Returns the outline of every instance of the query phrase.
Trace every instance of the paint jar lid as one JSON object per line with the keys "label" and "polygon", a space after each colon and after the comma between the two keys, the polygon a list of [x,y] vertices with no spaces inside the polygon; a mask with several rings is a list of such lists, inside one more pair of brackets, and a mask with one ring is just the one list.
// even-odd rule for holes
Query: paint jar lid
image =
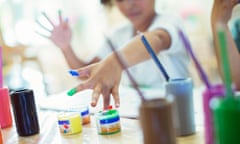
{"label": "paint jar lid", "polygon": [[81,116],[84,116],[89,114],[89,109],[90,108],[86,107],[82,109],[81,108],[80,114],[81,112]]}
{"label": "paint jar lid", "polygon": [[113,120],[114,121],[119,120],[119,114],[117,110],[115,109],[109,109],[111,110],[106,110],[98,112],[96,116],[98,120],[99,118],[100,122],[102,120],[107,120],[112,121]]}

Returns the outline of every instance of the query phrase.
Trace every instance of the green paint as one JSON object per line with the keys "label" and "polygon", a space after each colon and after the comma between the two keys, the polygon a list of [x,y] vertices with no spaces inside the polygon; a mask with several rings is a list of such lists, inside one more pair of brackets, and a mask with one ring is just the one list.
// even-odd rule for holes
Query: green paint
{"label": "green paint", "polygon": [[77,89],[75,88],[72,89],[67,92],[68,97],[69,96],[73,96],[77,91]]}
{"label": "green paint", "polygon": [[215,144],[238,144],[240,141],[239,132],[240,134],[240,122],[239,124],[240,118],[240,98],[238,97],[230,97],[225,98],[218,98],[214,99],[211,101],[211,105],[213,113],[213,119],[215,140]]}

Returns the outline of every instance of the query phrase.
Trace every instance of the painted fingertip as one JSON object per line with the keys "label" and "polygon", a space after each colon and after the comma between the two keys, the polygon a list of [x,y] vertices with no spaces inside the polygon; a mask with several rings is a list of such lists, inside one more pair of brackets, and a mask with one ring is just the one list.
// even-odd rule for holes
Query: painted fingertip
{"label": "painted fingertip", "polygon": [[112,110],[113,108],[113,106],[111,105],[107,106],[104,106],[103,110]]}
{"label": "painted fingertip", "polygon": [[67,92],[68,97],[69,96],[73,96],[76,92],[77,94],[77,89],[75,88],[72,89]]}
{"label": "painted fingertip", "polygon": [[78,71],[74,70],[69,70],[69,73],[73,76],[79,76],[79,75]]}
{"label": "painted fingertip", "polygon": [[62,11],[60,10],[58,10],[58,14],[61,15]]}
{"label": "painted fingertip", "polygon": [[108,110],[110,110],[114,108],[112,107],[114,106],[110,105],[108,106]]}

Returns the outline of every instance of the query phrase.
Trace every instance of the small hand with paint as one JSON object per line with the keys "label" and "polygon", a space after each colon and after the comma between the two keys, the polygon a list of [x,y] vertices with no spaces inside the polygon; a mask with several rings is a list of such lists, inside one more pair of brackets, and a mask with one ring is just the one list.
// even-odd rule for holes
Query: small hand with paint
{"label": "small hand with paint", "polygon": [[211,15],[211,20],[214,22],[220,22],[226,24],[227,24],[227,23],[231,17],[233,8],[239,3],[240,3],[240,0],[214,0],[214,2]]}
{"label": "small hand with paint", "polygon": [[68,23],[68,20],[63,20],[62,15],[60,10],[58,13],[59,20],[59,24],[54,24],[54,22],[48,17],[46,13],[43,12],[42,14],[51,25],[53,27],[52,30],[51,30],[43,25],[38,21],[36,21],[39,25],[41,27],[45,30],[49,32],[50,34],[50,36],[47,36],[39,32],[36,32],[39,34],[44,37],[48,38],[58,47],[63,51],[67,51],[69,50],[72,36],[71,30]]}
{"label": "small hand with paint", "polygon": [[77,92],[87,89],[93,89],[91,105],[94,107],[96,106],[100,95],[102,95],[103,99],[104,109],[108,108],[108,107],[110,103],[110,96],[112,95],[113,98],[115,103],[115,106],[118,107],[120,103],[118,90],[121,77],[122,69],[121,65],[118,63],[113,54],[112,56],[110,56],[106,59],[99,62],[76,70],[70,71],[68,72],[74,76],[78,76],[83,82],[76,87],[72,89],[68,92],[68,95],[71,96],[75,94]]}

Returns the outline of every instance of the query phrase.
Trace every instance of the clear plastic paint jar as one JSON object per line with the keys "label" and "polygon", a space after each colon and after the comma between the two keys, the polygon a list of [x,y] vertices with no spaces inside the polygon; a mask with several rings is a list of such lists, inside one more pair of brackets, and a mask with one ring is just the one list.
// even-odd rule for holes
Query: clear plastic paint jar
{"label": "clear plastic paint jar", "polygon": [[142,102],[139,108],[140,120],[142,130],[144,138],[144,144],[176,144],[176,140],[174,124],[174,117],[173,113],[174,107],[174,97],[167,96],[166,98],[160,98],[148,100]]}
{"label": "clear plastic paint jar", "polygon": [[89,124],[91,120],[90,119],[90,114],[89,107],[84,105],[80,105],[82,106],[73,106],[67,111],[71,112],[75,112],[80,114],[81,120],[83,125],[88,124]]}
{"label": "clear plastic paint jar", "polygon": [[58,123],[59,129],[61,134],[65,135],[69,135],[79,133],[82,131],[82,126],[81,115],[80,117],[79,113],[71,112],[63,112],[65,113],[60,113],[58,116]]}
{"label": "clear plastic paint jar", "polygon": [[83,125],[91,123],[90,122],[90,114],[89,109],[87,106],[83,108],[80,110],[81,117],[82,119],[82,123]]}
{"label": "clear plastic paint jar", "polygon": [[117,110],[109,109],[111,110],[106,110],[98,112],[96,115],[96,122],[98,134],[104,135],[108,135],[117,133],[121,131],[120,119],[119,114]]}
{"label": "clear plastic paint jar", "polygon": [[165,86],[167,96],[173,96],[175,100],[173,109],[175,118],[174,124],[176,131],[176,135],[179,136],[184,136],[193,134],[196,132],[195,123],[194,111],[193,92],[193,82],[191,78],[181,78],[179,79],[172,79],[167,82]]}
{"label": "clear plastic paint jar", "polygon": [[240,141],[239,132],[240,134],[240,122],[239,124],[240,118],[240,99],[239,95],[237,96],[225,96],[224,98],[218,97],[213,98],[210,103],[210,105],[213,115],[213,124],[214,130],[213,128],[215,139],[215,144],[238,144]]}
{"label": "clear plastic paint jar", "polygon": [[209,88],[206,88],[203,92],[203,103],[204,121],[204,128],[205,140],[205,144],[214,144],[215,142],[214,138],[215,140],[213,125],[213,115],[212,111],[210,107],[210,101],[215,98],[220,98],[224,97],[225,89],[224,85],[220,84],[216,84],[218,85],[213,85]]}

